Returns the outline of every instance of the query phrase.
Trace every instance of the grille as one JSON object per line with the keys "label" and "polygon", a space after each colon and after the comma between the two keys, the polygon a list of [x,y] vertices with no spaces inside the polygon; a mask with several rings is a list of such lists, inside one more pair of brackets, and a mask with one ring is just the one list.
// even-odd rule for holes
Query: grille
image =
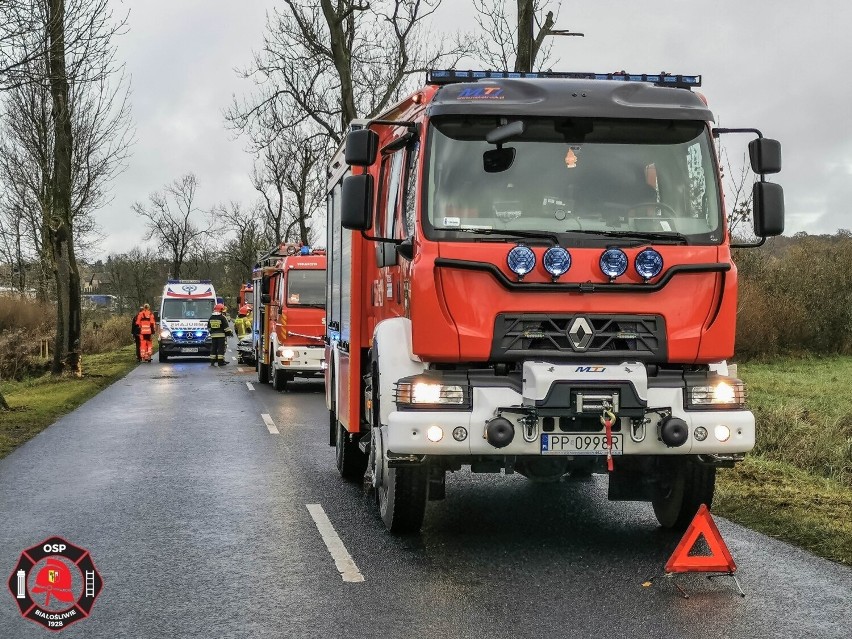
{"label": "grille", "polygon": [[496,317],[491,357],[496,360],[518,360],[530,357],[569,357],[573,360],[580,359],[590,359],[594,360],[624,358],[642,361],[664,361],[666,357],[665,323],[661,316],[648,315],[528,314],[501,314]]}

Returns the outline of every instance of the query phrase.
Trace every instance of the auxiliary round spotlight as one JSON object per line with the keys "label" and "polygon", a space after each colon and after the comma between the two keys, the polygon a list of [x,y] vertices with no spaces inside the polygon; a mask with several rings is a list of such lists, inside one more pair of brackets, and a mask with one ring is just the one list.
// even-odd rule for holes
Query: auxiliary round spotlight
{"label": "auxiliary round spotlight", "polygon": [[622,275],[625,273],[628,265],[628,259],[625,253],[621,249],[615,248],[609,248],[601,256],[599,263],[602,272],[607,276],[613,279]]}
{"label": "auxiliary round spotlight", "polygon": [[468,434],[466,428],[459,426],[454,429],[452,433],[454,439],[460,442],[466,439]]}
{"label": "auxiliary round spotlight", "polygon": [[726,442],[730,437],[730,430],[727,426],[723,425],[717,425],[714,429],[714,434],[717,440],[721,442]]}
{"label": "auxiliary round spotlight", "polygon": [[641,251],[635,258],[634,266],[637,273],[645,280],[649,280],[659,275],[663,267],[663,259],[660,253],[652,248],[648,248]]}
{"label": "auxiliary round spotlight", "polygon": [[438,442],[443,438],[443,430],[438,426],[432,426],[428,427],[427,434],[427,439],[433,443]]}
{"label": "auxiliary round spotlight", "polygon": [[706,428],[701,426],[695,428],[693,432],[694,438],[698,441],[703,441],[707,438],[708,432]]}
{"label": "auxiliary round spotlight", "polygon": [[558,246],[550,247],[544,254],[543,259],[543,264],[546,271],[555,278],[557,278],[567,272],[571,266],[571,256],[567,250]]}
{"label": "auxiliary round spotlight", "polygon": [[507,262],[509,269],[521,278],[532,271],[536,262],[536,258],[534,252],[527,245],[519,244],[511,249],[507,256]]}

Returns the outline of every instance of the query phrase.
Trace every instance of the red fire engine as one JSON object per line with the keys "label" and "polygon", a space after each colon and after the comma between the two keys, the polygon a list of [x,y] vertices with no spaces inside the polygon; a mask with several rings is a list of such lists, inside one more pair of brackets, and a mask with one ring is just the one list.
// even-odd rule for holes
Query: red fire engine
{"label": "red fire engine", "polygon": [[238,300],[237,309],[247,306],[252,307],[253,305],[253,283],[242,283],[238,295]]}
{"label": "red fire engine", "polygon": [[723,133],[751,133],[750,160],[759,179],[754,186],[754,234],[760,239],[783,232],[783,191],[764,177],[781,169],[780,145],[752,129],[718,129],[702,95],[696,93],[701,76],[562,73],[430,72],[426,85],[374,120],[355,122],[329,168],[328,252],[329,257],[326,396],[339,473],[356,481],[365,473],[384,522],[390,531],[413,531],[421,527],[427,500],[444,498],[446,473],[468,465],[473,472],[517,472],[536,482],[607,472],[610,499],[650,501],[661,526],[685,527],[702,503],[711,503],[717,467],[734,465],[755,445],[755,421],[745,405],[744,383],[728,375],[727,361],[734,353],[737,286],[714,138]]}
{"label": "red fire engine", "polygon": [[287,383],[297,377],[322,377],[325,367],[325,352],[323,342],[325,330],[325,305],[326,259],[325,251],[298,244],[282,244],[262,257],[253,273],[253,342],[259,383],[271,382],[276,390],[285,390]]}

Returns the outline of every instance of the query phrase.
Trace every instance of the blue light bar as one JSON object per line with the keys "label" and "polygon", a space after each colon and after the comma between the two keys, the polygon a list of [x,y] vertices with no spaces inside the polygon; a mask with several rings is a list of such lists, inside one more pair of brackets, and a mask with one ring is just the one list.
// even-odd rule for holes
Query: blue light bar
{"label": "blue light bar", "polygon": [[445,70],[428,70],[426,80],[427,84],[440,85],[476,81],[482,79],[569,79],[644,82],[667,87],[684,88],[701,87],[702,75],[688,75],[663,73],[653,74],[633,74],[622,71],[610,73],[562,72],[520,72],[477,70],[464,70],[449,69]]}

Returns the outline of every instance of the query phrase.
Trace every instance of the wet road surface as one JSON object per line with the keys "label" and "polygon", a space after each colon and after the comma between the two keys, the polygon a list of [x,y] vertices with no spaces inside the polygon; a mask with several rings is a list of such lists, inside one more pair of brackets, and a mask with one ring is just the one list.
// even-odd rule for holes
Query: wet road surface
{"label": "wet road surface", "polygon": [[[605,478],[551,485],[534,484],[518,475],[475,475],[465,471],[448,476],[446,501],[430,502],[422,535],[396,538],[385,531],[372,502],[359,486],[340,480],[329,445],[322,381],[296,382],[283,394],[257,382],[254,369],[235,365],[215,369],[199,359],[143,365],[0,462],[0,569],[6,581],[23,550],[55,534],[89,550],[105,583],[90,617],[63,630],[61,637],[448,637],[849,637],[852,633],[852,571],[716,517],[716,521],[736,561],[746,598],[739,597],[731,579],[686,575],[673,578],[691,595],[684,600],[670,579],[658,579],[650,589],[641,587],[646,578],[659,575],[680,536],[659,529],[649,504],[607,502]],[[0,595],[0,638],[45,637],[46,629],[23,619],[5,587]]]}

